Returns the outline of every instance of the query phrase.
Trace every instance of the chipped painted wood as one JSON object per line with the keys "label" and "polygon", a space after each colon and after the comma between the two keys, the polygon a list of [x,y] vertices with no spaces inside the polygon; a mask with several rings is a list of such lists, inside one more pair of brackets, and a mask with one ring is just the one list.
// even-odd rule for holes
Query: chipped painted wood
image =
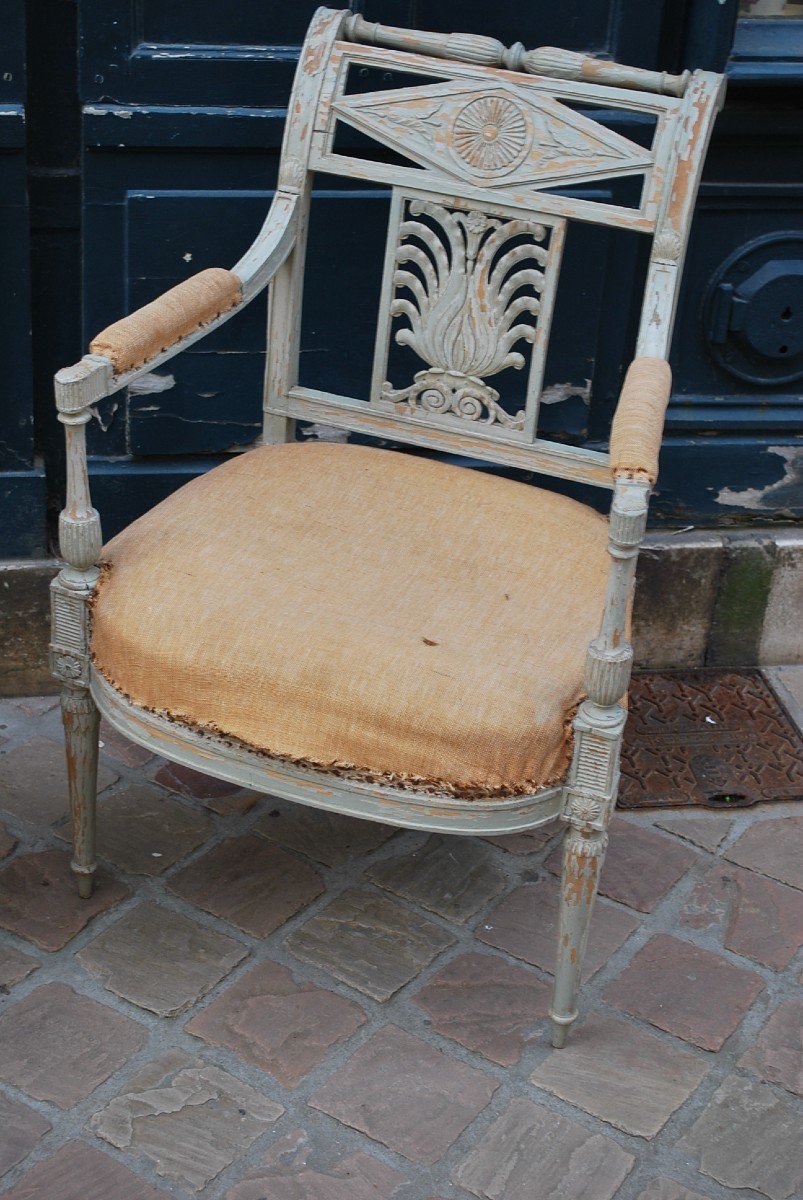
{"label": "chipped painted wood", "polygon": [[96,815],[95,809],[97,784],[99,712],[88,690],[82,688],[64,687],[61,696],[61,706],[65,737],[72,840],[71,870],[76,874],[79,896],[87,899],[91,896],[95,869]]}
{"label": "chipped painted wood", "polygon": [[519,832],[553,821],[562,809],[562,788],[558,786],[541,789],[537,793],[500,800],[469,800],[374,784],[316,770],[305,770],[217,737],[192,730],[189,726],[143,710],[125,699],[94,669],[91,674],[91,692],[104,717],[128,738],[173,761],[243,786],[302,804],[377,822],[446,833],[480,835]]}
{"label": "chipped painted wood", "polygon": [[512,71],[640,89],[666,95],[683,96],[690,77],[689,70],[677,75],[637,68],[554,47],[542,47],[529,51],[519,42],[508,48],[496,39],[463,33],[447,35],[395,28],[367,21],[361,14],[355,14],[346,20],[345,31],[349,40],[479,65],[507,68]]}
{"label": "chipped painted wood", "polygon": [[506,431],[489,438],[485,432],[474,427],[474,423],[462,422],[459,429],[443,427],[442,420],[436,413],[423,418],[412,415],[402,419],[357,399],[297,387],[290,390],[286,412],[295,418],[377,437],[394,439],[422,447],[534,471],[550,476],[575,480],[606,488],[613,487],[607,454],[538,439],[530,444],[509,438]]}
{"label": "chipped painted wood", "polygon": [[572,761],[566,783],[563,819],[567,824],[564,847],[555,985],[551,1015],[553,1046],[562,1048],[577,1014],[576,1004],[590,921],[608,838],[606,831],[618,793],[620,752],[626,714],[621,702],[630,681],[633,653],[627,634],[639,548],[644,537],[649,496],[649,482],[620,477],[616,482],[609,524],[609,550],[611,565],[599,634],[587,650],[585,677],[587,699],[582,702],[574,721],[574,745]]}
{"label": "chipped painted wood", "polygon": [[[585,945],[618,784],[625,695],[632,661],[628,624],[637,554],[644,534],[650,487],[647,480],[612,474],[609,455],[538,438],[539,397],[566,224],[571,220],[628,229],[653,238],[636,354],[667,357],[694,200],[713,123],[724,93],[724,80],[706,72],[669,76],[548,47],[528,51],[487,38],[403,30],[372,24],[344,10],[318,9],[309,27],[290,100],[276,196],[260,235],[233,269],[242,283],[242,302],[169,345],[137,370],[115,376],[110,360],[91,354],[56,376],[56,400],[68,443],[67,503],[59,526],[66,565],[53,585],[52,668],[62,685],[74,834],[73,864],[82,894],[88,894],[94,865],[94,806],[99,711],[127,737],[172,761],[298,803],[383,823],[458,834],[502,834],[532,829],[561,815],[567,824],[552,1021],[554,1045],[561,1047],[575,1018]],[[469,800],[368,783],[357,777],[303,769],[135,706],[91,669],[87,611],[98,577],[100,523],[89,497],[84,430],[96,402],[140,378],[229,319],[265,287],[270,286],[264,440],[291,440],[298,420],[613,489],[609,531],[610,573],[599,630],[587,653],[584,699],[575,717],[572,761],[563,784],[500,800]],[[356,398],[299,387],[299,330],[313,170],[390,186],[392,198],[372,384],[368,397]],[[633,208],[555,193],[556,188],[619,178],[642,178],[641,196]],[[614,109],[654,118],[653,142],[644,148],[599,124],[590,114],[596,109]],[[334,147],[339,122],[355,128],[411,165],[339,154]],[[357,94],[347,88],[349,72],[365,68],[420,77],[419,85]],[[523,368],[530,357],[525,409],[513,414],[505,407],[502,380],[507,367]],[[393,339],[420,358],[421,369],[403,378],[388,359]]]}
{"label": "chipped painted wood", "polygon": [[50,649],[51,672],[61,685],[61,708],[64,727],[73,850],[71,868],[76,875],[79,894],[83,899],[91,896],[95,866],[95,802],[96,798],[99,714],[89,691],[89,605],[98,576],[97,564],[102,544],[100,517],[91,504],[86,460],[85,427],[91,415],[88,408],[76,409],[82,387],[91,394],[99,376],[107,379],[105,366],[78,371],[77,398],[70,378],[57,383],[57,398],[62,385],[68,393],[61,396],[64,406],[58,417],[65,427],[67,456],[67,484],[66,505],[59,518],[60,551],[66,563],[51,585],[52,631]]}

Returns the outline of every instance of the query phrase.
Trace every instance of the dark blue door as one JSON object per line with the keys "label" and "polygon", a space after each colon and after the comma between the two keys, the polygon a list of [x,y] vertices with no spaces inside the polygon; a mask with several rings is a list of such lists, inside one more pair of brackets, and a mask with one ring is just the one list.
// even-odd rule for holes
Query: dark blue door
{"label": "dark blue door", "polygon": [[34,435],[34,398],[32,373],[29,217],[26,183],[26,110],[25,0],[5,0],[0,41],[0,289],[2,293],[0,328],[0,421],[0,558],[36,556],[45,552],[45,480],[41,461],[37,459]]}
{"label": "dark blue door", "polygon": [[[79,51],[83,154],[83,342],[106,324],[204,266],[232,264],[256,232],[273,193],[286,102],[298,49],[315,2],[179,0],[82,0]],[[672,360],[676,379],[656,519],[702,524],[755,517],[755,510],[730,501],[730,493],[784,477],[786,460],[770,448],[795,442],[795,387],[777,380],[762,384],[762,396],[736,376],[707,333],[706,297],[722,263],[745,242],[794,222],[794,190],[780,145],[790,126],[761,127],[761,98],[753,97],[751,116],[740,99],[720,122],[696,222]],[[259,433],[265,321],[264,301],[108,407],[91,436],[94,494],[109,534],[187,479],[252,441]],[[554,43],[649,67],[673,70],[685,65],[722,69],[732,40],[736,3],[644,4],[638,0],[600,0],[595,4],[472,0],[371,0],[363,8],[368,19],[441,31],[469,30],[532,46]],[[628,234],[580,229],[567,250],[547,379],[546,431],[557,439],[604,445],[623,366],[631,349],[644,247]],[[366,300],[375,290],[386,207],[385,196],[325,179],[314,212],[302,348],[305,382],[349,391],[359,386],[375,313]],[[338,296],[334,303],[329,282],[338,267]],[[357,235],[368,244],[369,254],[356,254]]]}

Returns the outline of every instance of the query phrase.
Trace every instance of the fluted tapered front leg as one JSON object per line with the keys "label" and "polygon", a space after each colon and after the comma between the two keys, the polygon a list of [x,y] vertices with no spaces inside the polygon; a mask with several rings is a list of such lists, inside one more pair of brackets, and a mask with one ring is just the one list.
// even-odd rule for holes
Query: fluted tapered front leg
{"label": "fluted tapered front leg", "polygon": [[577,1016],[577,1003],[591,918],[608,839],[607,828],[616,795],[621,737],[625,719],[624,710],[617,704],[604,707],[587,700],[581,706],[574,723],[575,747],[567,792],[567,801],[563,816],[568,825],[565,837],[559,913],[558,943],[552,1011],[552,1044],[559,1049],[565,1044],[570,1027]]}
{"label": "fluted tapered front leg", "polygon": [[552,1021],[552,1045],[559,1049],[565,1044],[570,1026],[577,1017],[577,1002],[591,916],[597,892],[599,878],[608,838],[606,832],[583,833],[570,825],[565,835],[558,937],[558,948],[552,1009],[550,1014]]}
{"label": "fluted tapered front leg", "polygon": [[95,852],[99,713],[89,692],[65,687],[62,692],[61,703],[66,749],[73,850],[71,867],[76,876],[79,895],[84,899],[92,895],[94,873],[96,869]]}

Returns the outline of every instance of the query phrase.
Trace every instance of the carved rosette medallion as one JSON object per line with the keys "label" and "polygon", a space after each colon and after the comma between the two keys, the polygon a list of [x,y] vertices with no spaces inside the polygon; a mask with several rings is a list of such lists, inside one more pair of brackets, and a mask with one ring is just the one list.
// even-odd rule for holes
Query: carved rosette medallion
{"label": "carved rosette medallion", "polygon": [[482,175],[496,175],[510,172],[520,164],[529,152],[532,141],[532,128],[523,108],[504,95],[490,94],[472,100],[457,112],[452,122],[450,133],[450,144],[453,154],[475,172]]}
{"label": "carved rosette medallion", "polygon": [[452,211],[432,201],[415,200],[408,203],[406,218],[400,222],[393,278],[395,293],[390,309],[391,318],[402,317],[408,323],[394,334],[397,344],[409,346],[428,365],[407,388],[395,389],[389,381],[382,385],[381,402],[406,415],[430,414],[500,425],[517,430],[524,429],[524,412],[511,416],[499,403],[499,393],[484,380],[509,367],[520,369],[526,364],[523,353],[512,348],[519,342],[534,342],[548,255],[546,226],[524,219],[505,220],[474,209]]}
{"label": "carved rosette medallion", "polygon": [[581,795],[574,795],[570,800],[566,810],[567,819],[576,821],[583,825],[597,821],[602,817],[604,806],[603,802]]}

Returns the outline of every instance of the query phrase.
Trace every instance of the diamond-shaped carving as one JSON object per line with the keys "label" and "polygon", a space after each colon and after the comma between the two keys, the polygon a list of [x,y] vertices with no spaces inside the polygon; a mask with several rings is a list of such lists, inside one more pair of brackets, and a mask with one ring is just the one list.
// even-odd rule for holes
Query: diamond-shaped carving
{"label": "diamond-shaped carving", "polygon": [[343,97],[333,105],[338,118],[419,163],[482,187],[508,187],[581,177],[589,179],[651,166],[651,153],[536,89],[514,90],[502,83],[485,85],[454,82]]}

